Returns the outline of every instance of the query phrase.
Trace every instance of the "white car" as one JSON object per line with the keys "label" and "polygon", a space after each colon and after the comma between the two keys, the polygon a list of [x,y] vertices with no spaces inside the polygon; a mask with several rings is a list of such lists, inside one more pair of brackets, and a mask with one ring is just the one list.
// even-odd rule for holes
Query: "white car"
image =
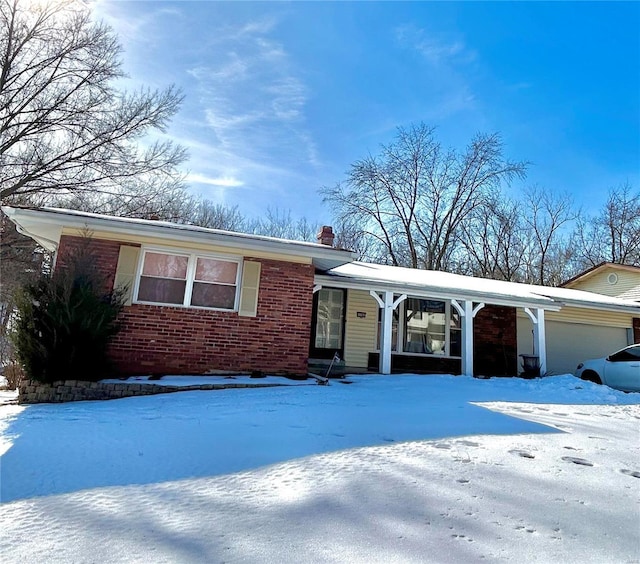
{"label": "white car", "polygon": [[640,392],[640,344],[631,345],[604,358],[588,360],[578,365],[575,374],[579,378],[600,384],[604,384],[616,389],[629,392]]}

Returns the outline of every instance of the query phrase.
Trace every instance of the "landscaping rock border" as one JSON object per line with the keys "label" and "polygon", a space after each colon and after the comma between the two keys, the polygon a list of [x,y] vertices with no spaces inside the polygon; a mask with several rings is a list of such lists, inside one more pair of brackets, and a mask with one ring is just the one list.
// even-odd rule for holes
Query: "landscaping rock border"
{"label": "landscaping rock border", "polygon": [[283,385],[275,383],[221,383],[184,386],[169,386],[153,384],[125,383],[108,383],[71,380],[59,381],[52,384],[47,384],[26,380],[19,385],[18,404],[59,403],[78,401],[119,399],[126,397],[142,396],[183,391],[204,390],[215,390],[237,388],[273,387]]}

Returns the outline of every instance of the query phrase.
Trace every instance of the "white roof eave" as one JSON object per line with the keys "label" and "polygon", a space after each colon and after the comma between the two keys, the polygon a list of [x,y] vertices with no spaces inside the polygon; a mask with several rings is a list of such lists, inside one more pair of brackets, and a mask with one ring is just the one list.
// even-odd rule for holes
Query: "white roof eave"
{"label": "white roof eave", "polygon": [[117,235],[145,235],[168,241],[195,242],[215,244],[232,249],[253,249],[285,255],[311,258],[314,265],[324,269],[331,268],[351,262],[356,258],[353,252],[334,248],[317,244],[236,233],[157,221],[122,218],[47,208],[42,209],[18,208],[3,205],[2,209],[24,234],[33,238],[42,244],[42,232],[51,231],[52,227],[58,227],[57,242],[46,238],[48,250],[54,250],[57,245],[63,227],[103,231]]}

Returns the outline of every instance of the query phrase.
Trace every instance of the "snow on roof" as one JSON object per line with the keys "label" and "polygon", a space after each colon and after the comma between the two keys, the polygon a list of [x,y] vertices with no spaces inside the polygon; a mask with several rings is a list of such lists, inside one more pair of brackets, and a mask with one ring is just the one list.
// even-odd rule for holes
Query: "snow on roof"
{"label": "snow on roof", "polygon": [[397,291],[419,291],[423,294],[431,292],[435,296],[446,294],[453,298],[466,298],[498,304],[540,307],[547,309],[557,309],[564,304],[573,304],[585,307],[622,310],[640,314],[640,305],[628,300],[597,295],[582,291],[502,281],[429,270],[423,270],[359,262],[353,262],[335,268],[327,272],[328,276],[336,279],[340,278],[353,283],[365,282],[394,288]]}
{"label": "snow on roof", "polygon": [[536,285],[528,285],[520,284],[520,285],[529,287],[533,293],[549,297],[555,300],[569,304],[582,305],[586,306],[590,304],[593,306],[599,305],[623,308],[635,308],[640,315],[640,304],[635,303],[631,300],[618,297],[612,297],[587,291],[558,287],[551,287]]}
{"label": "snow on roof", "polygon": [[639,285],[619,295],[618,298],[633,301],[640,302],[640,283]]}
{"label": "snow on roof", "polygon": [[[164,221],[134,218],[129,218],[58,208],[39,208],[3,206],[2,209],[11,220],[18,225],[23,233],[33,238],[50,251],[55,250],[63,227],[104,231],[116,234],[144,234],[162,238],[168,241],[177,240],[208,242],[226,246],[230,248],[250,248],[312,258],[314,264],[320,268],[330,268],[353,260],[356,256],[350,251],[336,248],[318,243],[291,240],[259,235],[249,234]],[[57,231],[51,229],[56,225]]]}
{"label": "snow on roof", "polygon": [[312,242],[280,238],[269,236],[245,233],[220,229],[204,227],[190,224],[182,224],[169,221],[115,216],[69,209],[48,207],[34,208],[14,206],[17,209],[22,209],[61,215],[76,216],[81,218],[103,220],[111,222],[118,222],[126,224],[159,227],[164,227],[177,230],[209,233],[214,234],[231,236],[245,239],[283,243],[287,243],[319,249],[349,252],[318,243]]}

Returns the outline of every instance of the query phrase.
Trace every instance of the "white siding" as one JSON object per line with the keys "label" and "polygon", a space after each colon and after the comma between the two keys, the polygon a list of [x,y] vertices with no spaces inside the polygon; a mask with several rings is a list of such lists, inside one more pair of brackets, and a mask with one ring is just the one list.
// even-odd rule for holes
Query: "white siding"
{"label": "white siding", "polygon": [[[623,328],[632,327],[632,315],[623,313],[573,307],[562,307],[560,312],[546,312],[546,320],[573,323],[577,323],[589,325],[596,325],[602,327],[616,327]],[[526,314],[522,310],[522,316]]]}
{"label": "white siding", "polygon": [[[378,304],[367,291],[359,290],[348,290],[347,297],[344,352],[346,366],[366,368],[368,363],[368,353],[376,350],[378,323]],[[365,315],[365,317],[358,317],[358,312]]]}
{"label": "white siding", "polygon": [[[610,268],[606,268],[601,271],[583,280],[576,281],[568,286],[573,289],[587,291],[601,294],[613,297],[617,297],[630,292],[640,294],[640,271],[634,272],[621,269]],[[617,274],[617,283],[611,284],[608,279],[610,274]]]}

